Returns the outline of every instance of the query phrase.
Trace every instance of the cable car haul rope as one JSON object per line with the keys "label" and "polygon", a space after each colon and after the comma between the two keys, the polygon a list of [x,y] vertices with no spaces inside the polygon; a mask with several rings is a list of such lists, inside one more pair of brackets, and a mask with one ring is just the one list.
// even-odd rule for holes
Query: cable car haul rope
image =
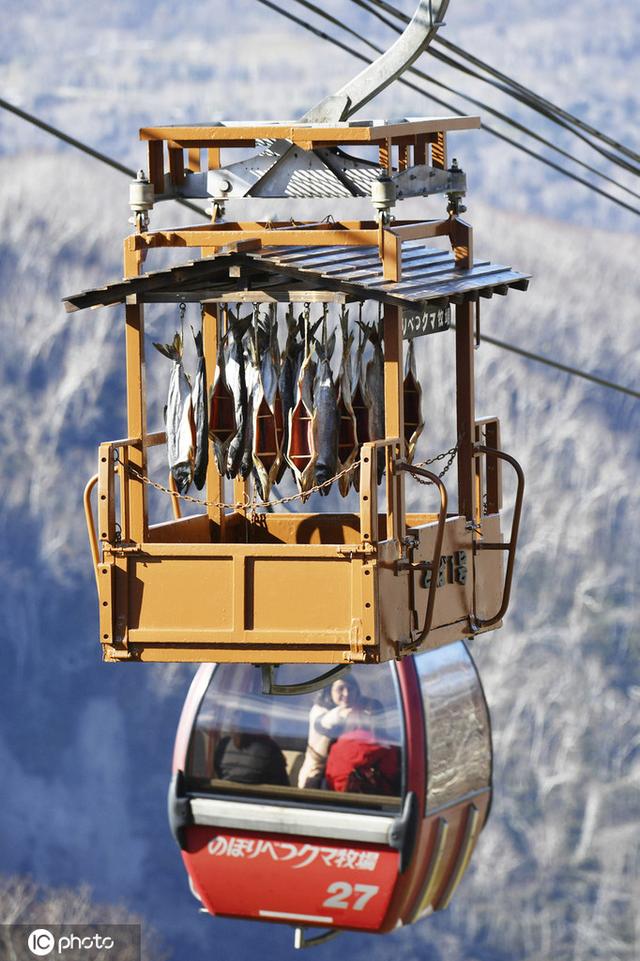
{"label": "cable car haul rope", "polygon": [[[295,925],[297,947],[317,945],[342,928],[381,934],[447,907],[464,873],[490,809],[492,760],[489,719],[481,684],[464,641],[499,628],[509,606],[525,480],[518,461],[503,449],[499,418],[475,414],[474,355],[480,340],[480,302],[528,288],[528,275],[478,257],[472,226],[462,219],[467,177],[449,153],[449,136],[479,126],[479,118],[462,116],[351,123],[348,118],[413,63],[439,30],[446,5],[422,0],[412,21],[387,53],[297,121],[143,128],[149,164],[129,187],[133,232],[125,241],[124,279],[65,298],[68,311],[121,304],[126,344],[127,438],[103,442],[84,501],[98,593],[100,642],[107,662],[200,662],[178,729],[168,816],[195,894],[208,913]],[[207,201],[211,222],[171,230],[150,229],[154,205],[171,199]],[[145,358],[145,321],[158,305],[177,304],[178,322]],[[164,430],[149,431],[146,380],[168,380]],[[188,248],[194,259],[142,272],[146,259]],[[515,482],[508,530],[503,519],[503,468]],[[159,502],[152,489],[171,497],[174,517],[155,516]],[[158,456],[163,446],[171,475],[168,487],[157,478]],[[454,435],[450,449],[425,457],[436,437]],[[184,335],[189,304],[201,312],[191,337]],[[407,505],[406,476],[422,484]]]}

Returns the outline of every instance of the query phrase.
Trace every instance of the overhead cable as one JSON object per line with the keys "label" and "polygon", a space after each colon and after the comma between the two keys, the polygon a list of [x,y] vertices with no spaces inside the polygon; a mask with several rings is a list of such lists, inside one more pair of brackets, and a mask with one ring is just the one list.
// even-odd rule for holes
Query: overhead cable
{"label": "overhead cable", "polygon": [[[34,115],[1,98],[0,99],[0,107],[10,112],[47,133],[120,172],[135,179],[137,172],[103,153],[50,125]],[[174,198],[176,202],[204,216],[203,210],[195,204],[180,198]]]}
{"label": "overhead cable", "polygon": [[581,370],[558,362],[515,346],[482,333],[480,339],[495,346],[505,350],[555,369],[586,380],[601,386],[630,396],[636,399],[640,399],[640,392]]}
{"label": "overhead cable", "polygon": [[[582,177],[566,169],[485,123],[481,123],[482,129],[565,176],[581,184],[596,193],[635,215],[640,215],[639,209],[619,199],[598,187]],[[279,6],[271,0],[256,0],[261,4],[271,9],[315,35],[348,53],[355,58],[367,64],[372,64],[372,60],[364,54],[353,49],[333,36],[312,25]],[[447,102],[423,89],[404,77],[399,77],[398,82],[444,107],[459,116],[465,116],[464,112]],[[323,13],[318,7],[318,12],[322,17]]]}
{"label": "overhead cable", "polygon": [[[640,154],[604,133],[518,82],[437,33],[433,43],[444,47],[461,58],[470,62],[500,82],[496,83],[438,52],[432,44],[428,50],[429,54],[448,63],[453,67],[492,85],[530,107],[571,132],[612,162],[640,176],[640,168],[625,163],[621,158],[601,149],[588,138],[581,135],[578,129],[608,145],[640,165]],[[384,10],[405,25],[410,21],[409,17],[384,0],[350,0],[355,4],[365,9],[380,20],[387,26],[398,31],[398,27],[385,18],[378,10]]]}
{"label": "overhead cable", "polygon": [[584,121],[504,74],[458,46],[442,37],[436,37],[436,41],[458,55],[479,67],[509,86],[520,91],[543,105],[550,111],[591,135],[599,139],[634,161],[640,165],[640,153],[612,138],[602,131],[589,125]]}
{"label": "overhead cable", "polygon": [[[554,143],[508,115],[475,98],[463,93],[432,77],[413,65],[409,71],[427,82],[457,96],[490,114],[522,133],[528,136],[576,164],[636,198],[640,200],[640,194],[632,190],[598,169],[583,161]],[[294,0],[299,4],[303,6],[337,26],[348,34],[361,41],[376,52],[380,54],[384,52],[380,47],[320,8],[309,0]],[[358,5],[368,9],[362,0],[351,0]],[[392,28],[397,32],[398,28],[393,24]]]}

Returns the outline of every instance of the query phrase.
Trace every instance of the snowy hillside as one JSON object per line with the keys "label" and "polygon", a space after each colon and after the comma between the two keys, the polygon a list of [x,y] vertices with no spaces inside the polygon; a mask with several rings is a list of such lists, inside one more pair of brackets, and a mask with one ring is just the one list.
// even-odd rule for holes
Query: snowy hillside
{"label": "snowy hillside", "polygon": [[[81,505],[82,487],[94,470],[97,442],[124,434],[122,319],[118,308],[65,316],[60,297],[120,275],[121,238],[127,231],[126,178],[58,145],[7,114],[1,114],[0,199],[0,338],[0,442],[3,450],[0,513],[0,642],[4,653],[0,753],[5,789],[0,834],[0,873],[26,873],[49,885],[91,883],[100,902],[116,898],[151,919],[178,959],[247,958],[258,943],[265,959],[291,956],[290,932],[199,917],[165,821],[164,799],[173,733],[191,669],[101,666],[96,638],[96,607]],[[471,870],[449,912],[382,941],[354,935],[321,950],[328,960],[349,948],[354,958],[451,961],[634,961],[638,955],[637,905],[640,898],[640,679],[638,634],[640,410],[638,402],[485,345],[478,351],[478,412],[501,416],[504,446],[522,462],[527,473],[526,509],[512,606],[505,629],[473,645],[493,714],[496,769],[495,806]],[[317,41],[250,1],[184,8],[189,15],[176,23],[169,4],[115,2],[96,14],[75,2],[52,4],[36,0],[14,11],[0,40],[4,95],[132,165],[143,162],[135,131],[141,124],[223,117],[295,116],[354,71],[347,55],[331,54],[336,82],[314,72],[326,53]],[[460,137],[471,186],[468,218],[476,227],[477,254],[533,273],[531,289],[483,304],[484,332],[637,389],[640,378],[638,241],[633,220],[478,133]],[[599,25],[605,8],[596,2],[555,6],[451,3],[450,38],[638,147],[639,93],[633,81],[640,13],[633,2],[617,3],[606,32]],[[450,437],[439,430],[449,383],[443,363],[447,334],[420,356],[430,452],[450,447]],[[399,87],[375,111],[417,114],[427,109]],[[349,21],[383,40],[389,35],[349,4]],[[166,211],[161,221],[185,222],[184,210]],[[157,384],[151,399],[160,408],[164,384]],[[233,45],[242,34],[242,58]]]}

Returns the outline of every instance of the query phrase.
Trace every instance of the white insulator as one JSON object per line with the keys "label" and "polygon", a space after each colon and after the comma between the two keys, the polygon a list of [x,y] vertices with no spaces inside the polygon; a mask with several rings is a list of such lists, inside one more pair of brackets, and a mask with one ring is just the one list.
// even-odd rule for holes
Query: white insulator
{"label": "white insulator", "polygon": [[395,206],[396,200],[396,187],[392,180],[388,177],[381,177],[372,182],[371,193],[372,202],[374,206],[381,214],[389,211]]}
{"label": "white insulator", "polygon": [[146,178],[143,171],[139,170],[136,181],[130,182],[129,193],[129,205],[132,211],[142,213],[151,210],[154,204],[154,190],[153,186]]}

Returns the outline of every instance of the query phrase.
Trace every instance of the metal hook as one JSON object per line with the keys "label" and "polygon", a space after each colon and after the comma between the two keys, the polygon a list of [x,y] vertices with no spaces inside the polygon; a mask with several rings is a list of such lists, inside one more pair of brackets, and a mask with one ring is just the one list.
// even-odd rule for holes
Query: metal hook
{"label": "metal hook", "polygon": [[450,0],[441,0],[435,18],[433,13],[432,0],[420,0],[413,18],[391,47],[333,94],[328,96],[309,110],[301,119],[306,122],[322,123],[346,121],[409,68],[428,46],[442,23]]}
{"label": "metal hook", "polygon": [[262,693],[266,695],[291,696],[316,692],[331,682],[351,670],[351,664],[339,665],[316,677],[299,683],[281,685],[274,682],[274,675],[278,665],[262,664],[261,668],[262,682]]}

